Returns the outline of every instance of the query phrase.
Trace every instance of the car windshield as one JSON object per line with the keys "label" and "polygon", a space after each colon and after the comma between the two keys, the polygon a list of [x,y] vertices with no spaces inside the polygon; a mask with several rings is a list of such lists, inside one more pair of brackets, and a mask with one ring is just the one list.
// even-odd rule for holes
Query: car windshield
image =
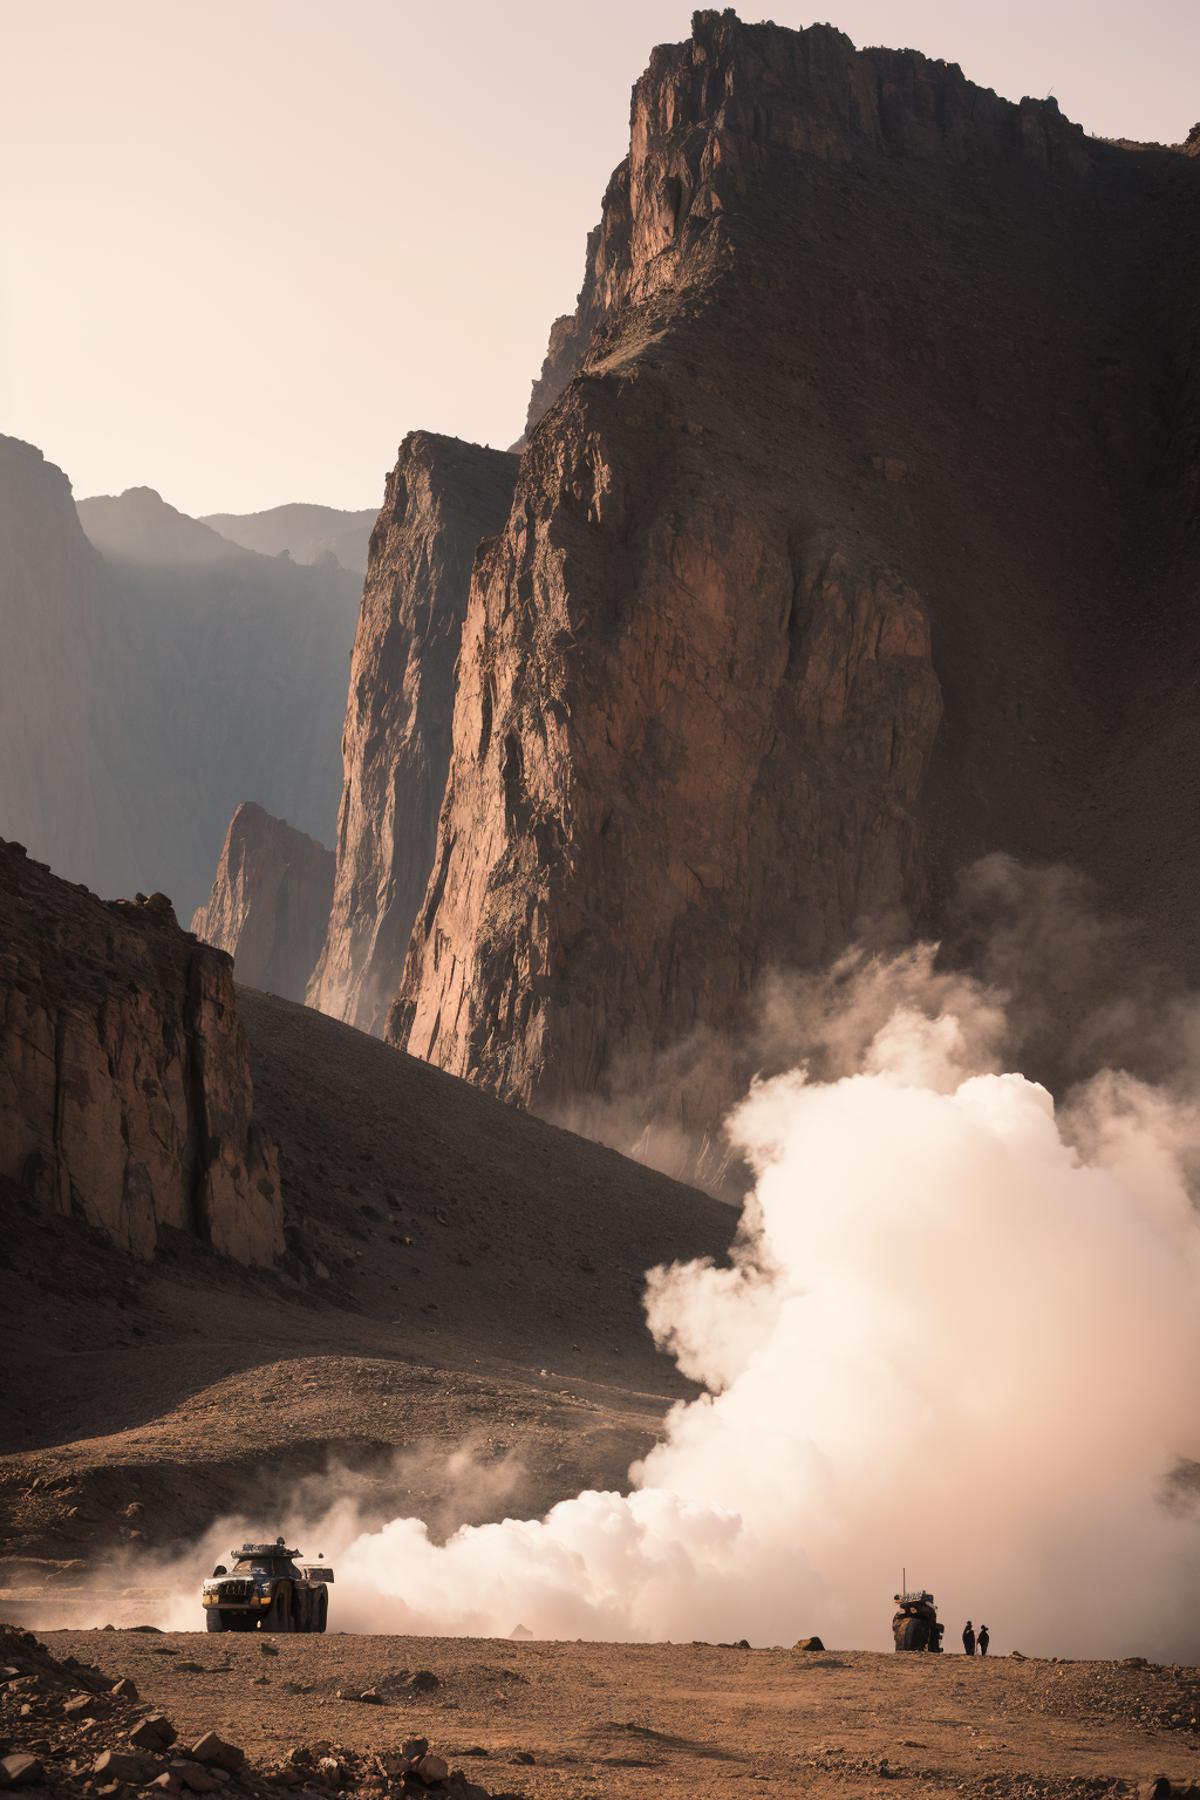
{"label": "car windshield", "polygon": [[253,1557],[255,1558],[239,1558],[235,1566],[237,1571],[271,1576],[287,1574],[287,1562],[275,1558]]}

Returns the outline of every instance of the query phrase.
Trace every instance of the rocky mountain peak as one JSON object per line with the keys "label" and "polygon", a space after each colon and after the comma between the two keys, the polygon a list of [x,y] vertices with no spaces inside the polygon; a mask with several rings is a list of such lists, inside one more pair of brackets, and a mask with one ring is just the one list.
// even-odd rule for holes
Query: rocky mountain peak
{"label": "rocky mountain peak", "polygon": [[402,442],[372,537],[352,662],[343,744],[344,784],[337,833],[337,871],[328,935],[309,989],[309,1003],[371,1031],[380,1031],[397,990],[409,933],[429,876],[450,752],[456,666],[474,559],[481,540],[499,531],[508,517],[517,469],[517,457],[426,431],[413,431]]}
{"label": "rocky mountain peak", "polygon": [[208,904],[196,911],[191,924],[196,936],[233,956],[237,978],[243,984],[290,999],[302,1000],[324,939],[333,887],[334,855],[318,841],[273,816],[251,801],[236,809],[226,836]]}
{"label": "rocky mountain peak", "polygon": [[[1147,697],[1155,680],[1176,684],[1196,504],[1187,397],[1194,393],[1194,161],[1091,141],[1049,101],[1010,102],[914,51],[857,50],[839,30],[742,24],[731,12],[704,11],[686,43],[657,48],[633,92],[629,154],[611,179],[573,320],[555,322],[506,526],[478,553],[463,631],[453,747],[431,881],[416,920],[392,1035],[414,1052],[537,1106],[627,1083],[639,1105],[645,1072],[667,1048],[740,1028],[756,984],[770,968],[829,962],[856,936],[939,927],[958,867],[989,848],[1040,860],[1071,848],[1154,909],[1172,911],[1163,888],[1150,895],[1127,844],[1106,851],[1079,831],[1136,760],[1148,772],[1153,732],[1115,748],[1112,684]],[[1195,935],[1179,913],[1160,925],[1182,952]],[[1106,795],[1097,794],[1099,743],[1109,763]]]}
{"label": "rocky mountain peak", "polygon": [[93,496],[77,502],[77,510],[84,529],[93,544],[103,555],[131,562],[158,565],[165,563],[228,563],[245,554],[200,521],[179,511],[148,485],[129,488],[117,496]]}
{"label": "rocky mountain peak", "polygon": [[731,233],[742,251],[755,196],[769,189],[771,164],[782,155],[848,164],[873,156],[966,162],[1022,163],[1083,175],[1090,165],[1089,144],[1081,128],[1065,119],[1054,99],[1009,102],[967,80],[958,66],[911,51],[858,50],[844,32],[820,23],[798,31],[770,24],[746,24],[730,9],[696,11],[689,41],[657,47],[631,94],[630,154],[614,173],[603,201],[600,222],[588,237],[584,277],[574,313],[555,320],[542,370],[534,382],[522,445],[591,353],[594,361],[611,361],[617,350],[603,330],[619,308],[675,286],[704,284],[732,252]]}

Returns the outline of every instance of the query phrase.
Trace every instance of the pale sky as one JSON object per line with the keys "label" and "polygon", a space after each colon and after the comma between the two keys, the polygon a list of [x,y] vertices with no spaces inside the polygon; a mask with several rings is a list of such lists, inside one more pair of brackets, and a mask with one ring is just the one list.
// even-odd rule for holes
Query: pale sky
{"label": "pale sky", "polygon": [[[653,44],[689,35],[687,0],[0,0],[0,188],[5,216],[0,251],[0,431],[32,440],[69,473],[79,496],[148,483],[185,511],[253,510],[296,499],[353,507],[376,505],[399,438],[417,426],[504,446],[518,434],[551,319],[572,306],[607,176],[626,151],[629,91]],[[969,77],[1011,98],[1054,93],[1064,111],[1094,133],[1179,141],[1200,115],[1200,0],[901,0],[777,0],[767,15],[793,27],[828,18],[860,44],[907,45],[961,64]],[[741,17],[763,17],[762,5],[743,0]]]}

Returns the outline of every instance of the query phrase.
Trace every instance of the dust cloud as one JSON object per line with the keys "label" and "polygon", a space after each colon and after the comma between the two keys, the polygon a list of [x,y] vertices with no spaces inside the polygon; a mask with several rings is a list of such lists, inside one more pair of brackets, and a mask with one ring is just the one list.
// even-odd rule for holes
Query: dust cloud
{"label": "dust cloud", "polygon": [[[1200,1455],[1200,1221],[1189,1189],[1200,1139],[1196,1108],[1187,1098],[1110,1071],[1076,1089],[1059,1115],[1046,1088],[1000,1066],[1007,1027],[1002,994],[969,978],[938,976],[930,950],[862,961],[829,993],[821,1060],[754,1083],[726,1126],[731,1146],[753,1173],[730,1262],[676,1264],[647,1276],[648,1328],[704,1394],[671,1410],[662,1442],[632,1472],[629,1493],[583,1492],[543,1517],[463,1527],[437,1543],[420,1520],[400,1517],[368,1530],[352,1499],[292,1521],[337,1564],[336,1624],[350,1630],[507,1635],[520,1620],[539,1637],[784,1642],[815,1632],[832,1646],[885,1648],[900,1571],[936,1592],[952,1646],[966,1617],[991,1625],[995,1651],[1196,1660],[1200,1649],[1200,1511],[1186,1473]],[[194,1620],[194,1561],[186,1591],[187,1622]]]}

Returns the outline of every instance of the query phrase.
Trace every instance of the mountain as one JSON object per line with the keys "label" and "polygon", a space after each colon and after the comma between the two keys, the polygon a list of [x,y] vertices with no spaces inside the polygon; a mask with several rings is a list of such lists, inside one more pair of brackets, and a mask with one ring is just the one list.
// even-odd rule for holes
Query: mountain
{"label": "mountain", "polygon": [[57,878],[18,847],[0,840],[0,1157],[0,1186],[10,1203],[31,1205],[36,1217],[79,1217],[137,1256],[152,1258],[165,1231],[186,1234],[241,1262],[268,1264],[284,1250],[277,1150],[256,1125],[247,1048],[235,1013],[230,962],[180,931],[165,897],[107,903]]}
{"label": "mountain", "polygon": [[288,555],[295,563],[312,564],[329,555],[351,572],[361,575],[366,572],[368,547],[377,514],[375,509],[348,511],[315,504],[291,503],[253,514],[218,513],[204,516],[202,522],[235,544],[268,556]]}
{"label": "mountain", "polygon": [[240,549],[144,488],[72,504],[68,479],[33,447],[5,438],[0,441],[0,625],[9,648],[0,671],[0,829],[65,874],[102,892],[165,891],[187,916],[208,894],[229,817],[248,792],[308,832],[331,837],[340,785],[338,746],[358,589],[358,578],[332,563],[308,569]]}
{"label": "mountain", "polygon": [[237,808],[229,825],[208,904],[193,915],[192,930],[199,938],[233,956],[239,982],[288,998],[302,1000],[325,935],[334,881],[334,854],[317,841],[248,801]]}
{"label": "mountain", "polygon": [[449,773],[430,885],[416,920],[391,1038],[415,1053],[521,1103],[549,1109],[625,1084],[636,1097],[648,1062],[697,1034],[735,1029],[767,971],[827,963],[848,944],[942,929],[960,868],[985,851],[1073,863],[1142,928],[1144,944],[1186,974],[1200,962],[1195,909],[1200,843],[1180,822],[1200,775],[1194,597],[1200,540],[1199,168],[1194,157],[1091,141],[1048,100],[1011,104],[914,52],[862,51],[826,25],[798,32],[702,10],[686,43],[658,48],[633,93],[630,155],[609,184],[574,321],[557,323],[533,404],[509,518],[477,556],[463,630]]}
{"label": "mountain", "polygon": [[474,557],[480,540],[500,530],[508,515],[517,469],[517,457],[425,432],[407,436],[390,477],[374,537],[357,629],[343,738],[344,782],[337,834],[337,873],[327,938],[309,990],[310,1003],[365,1030],[381,1033],[398,985],[414,916],[423,898],[432,864],[449,759],[456,665]]}
{"label": "mountain", "polygon": [[146,753],[167,760],[187,834],[168,861],[153,841],[144,847],[150,882],[171,893],[186,917],[207,897],[230,816],[248,793],[268,811],[320,839],[331,836],[339,789],[338,747],[359,583],[355,576],[333,564],[308,568],[231,546],[210,528],[176,511],[149,488],[80,502],[79,518],[125,599],[131,622],[129,654],[139,669],[149,721],[144,733]]}
{"label": "mountain", "polygon": [[0,630],[5,648],[0,660],[0,830],[104,891],[117,892],[134,863],[141,819],[166,807],[153,767],[141,769],[127,724],[129,694],[112,647],[124,632],[123,604],[106,568],[79,526],[67,477],[32,445],[0,436]]}

